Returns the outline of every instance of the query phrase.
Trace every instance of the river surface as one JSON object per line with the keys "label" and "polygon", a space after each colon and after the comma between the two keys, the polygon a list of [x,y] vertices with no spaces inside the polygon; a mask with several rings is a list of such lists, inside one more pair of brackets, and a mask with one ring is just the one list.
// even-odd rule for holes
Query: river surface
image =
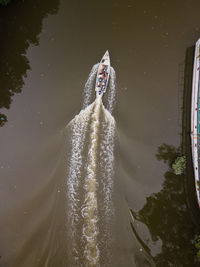
{"label": "river surface", "polygon": [[[181,149],[181,112],[184,83],[184,72],[186,49],[193,46],[200,36],[199,1],[128,1],[88,1],[40,0],[19,1],[13,0],[10,5],[0,8],[0,32],[1,36],[0,63],[0,141],[0,227],[1,231],[0,252],[0,267],[25,267],[100,266],[128,267],[163,266],[198,266],[194,242],[200,232],[199,225],[200,216],[195,201],[189,198],[195,191],[187,190],[185,181],[194,179],[191,171],[184,175],[175,176],[169,166]],[[85,99],[88,88],[84,89],[92,67],[99,62],[108,48],[113,69],[116,74],[116,97],[111,100],[106,93],[101,100],[95,100],[94,90],[90,87],[92,94],[89,103]],[[188,134],[191,129],[184,129]]]}

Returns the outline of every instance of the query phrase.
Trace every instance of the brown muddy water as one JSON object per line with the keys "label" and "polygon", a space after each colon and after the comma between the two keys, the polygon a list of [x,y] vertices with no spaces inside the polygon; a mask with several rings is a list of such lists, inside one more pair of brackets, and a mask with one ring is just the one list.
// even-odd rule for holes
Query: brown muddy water
{"label": "brown muddy water", "polygon": [[[186,175],[175,176],[171,170],[170,165],[180,150],[182,142],[182,133],[181,120],[183,96],[185,100],[184,109],[188,115],[191,82],[184,82],[187,93],[183,92],[186,49],[193,46],[200,36],[199,1],[111,1],[82,1],[40,0],[19,1],[13,0],[10,5],[0,8],[0,74],[0,111],[1,115],[0,140],[0,227],[1,231],[0,252],[0,267],[10,267],[113,266],[117,267],[142,266],[198,266],[194,241],[200,232],[199,225],[200,216],[193,196],[195,191],[188,186],[193,180],[191,161],[189,159]],[[108,95],[104,95],[102,102],[96,101],[93,89],[90,104],[86,110],[81,112],[84,99],[84,86],[93,65],[98,63],[107,49],[110,51],[111,63],[116,73],[116,96],[114,109],[112,116],[105,108],[109,106]],[[188,121],[183,128],[184,135],[187,140],[190,131]],[[189,144],[184,142],[183,149],[190,159],[190,151]]]}

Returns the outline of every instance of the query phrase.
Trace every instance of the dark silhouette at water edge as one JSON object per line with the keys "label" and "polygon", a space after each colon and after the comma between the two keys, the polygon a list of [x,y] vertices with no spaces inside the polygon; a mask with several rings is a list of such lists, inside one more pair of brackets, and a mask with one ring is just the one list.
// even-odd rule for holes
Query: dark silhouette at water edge
{"label": "dark silhouette at water edge", "polygon": [[[177,148],[171,145],[165,144],[159,145],[156,157],[157,159],[162,161],[168,165],[168,169],[164,175],[164,181],[160,192],[152,194],[146,198],[146,203],[140,211],[136,212],[132,211],[134,218],[147,226],[151,235],[152,241],[162,240],[161,252],[154,257],[154,261],[157,266],[200,266],[196,254],[195,241],[200,231],[199,223],[200,215],[196,200],[194,182],[194,177],[191,150],[190,127],[192,78],[193,70],[194,46],[186,50],[184,77],[183,102],[182,107],[182,124],[181,145]],[[186,168],[184,173],[180,175],[175,175],[172,168],[172,165],[176,158],[182,155],[186,156]]]}
{"label": "dark silhouette at water edge", "polygon": [[[1,6],[0,9],[0,33],[1,37],[0,50],[0,71],[1,75],[0,84],[0,109],[4,108],[9,109],[12,101],[12,97],[17,93],[21,93],[24,83],[24,79],[27,75],[27,71],[31,69],[30,63],[26,56],[26,52],[30,44],[37,46],[39,43],[39,35],[42,30],[43,19],[50,14],[54,14],[58,11],[59,5],[59,0],[51,1],[46,1],[32,0],[28,1],[18,0],[19,1],[13,0],[7,7]],[[8,120],[6,115],[0,112],[0,126],[3,126]]]}

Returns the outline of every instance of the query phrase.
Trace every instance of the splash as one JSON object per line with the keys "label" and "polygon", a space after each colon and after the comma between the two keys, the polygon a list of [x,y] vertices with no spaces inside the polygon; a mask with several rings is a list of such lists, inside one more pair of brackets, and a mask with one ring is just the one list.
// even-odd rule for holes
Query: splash
{"label": "splash", "polygon": [[98,68],[99,64],[98,62],[97,64],[95,64],[92,68],[87,81],[85,85],[84,91],[83,108],[84,109],[88,106],[91,101],[92,94],[92,90],[94,87],[94,85],[95,81]]}
{"label": "splash", "polygon": [[116,92],[115,88],[115,84],[116,76],[115,71],[111,66],[110,73],[110,77],[108,89],[107,96],[107,110],[112,114],[114,108],[115,102]]}
{"label": "splash", "polygon": [[69,161],[69,168],[67,180],[67,200],[68,206],[67,211],[69,231],[71,248],[70,249],[71,265],[80,266],[84,261],[84,266],[100,266],[101,258],[105,255],[104,251],[111,238],[109,225],[114,212],[114,207],[112,201],[113,186],[114,162],[115,121],[110,112],[112,113],[115,94],[112,90],[115,90],[115,73],[112,68],[110,81],[108,90],[109,94],[105,93],[104,98],[108,105],[109,111],[104,107],[102,100],[102,96],[98,96],[93,103],[89,105],[94,89],[94,82],[96,75],[98,64],[95,64],[92,69],[85,87],[84,92],[83,110],[70,122],[68,126],[71,130],[71,153]]}
{"label": "splash", "polygon": [[[115,89],[116,85],[115,86],[116,75],[115,71],[111,65],[110,72],[110,74],[109,85],[105,94],[105,105],[107,110],[112,114],[114,107],[115,103],[116,91]],[[96,79],[97,72],[99,64],[100,63],[96,63],[92,68],[89,76],[84,88],[83,107],[84,110],[91,102],[92,97],[92,93],[94,90],[95,83]]]}

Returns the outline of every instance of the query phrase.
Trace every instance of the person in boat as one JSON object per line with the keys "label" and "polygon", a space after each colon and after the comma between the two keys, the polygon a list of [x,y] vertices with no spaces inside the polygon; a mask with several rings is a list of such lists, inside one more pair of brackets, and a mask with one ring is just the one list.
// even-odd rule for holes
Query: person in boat
{"label": "person in boat", "polygon": [[106,66],[103,64],[99,72],[99,74],[103,74],[106,70]]}
{"label": "person in boat", "polygon": [[105,80],[107,76],[107,72],[105,72],[102,74],[102,78]]}

